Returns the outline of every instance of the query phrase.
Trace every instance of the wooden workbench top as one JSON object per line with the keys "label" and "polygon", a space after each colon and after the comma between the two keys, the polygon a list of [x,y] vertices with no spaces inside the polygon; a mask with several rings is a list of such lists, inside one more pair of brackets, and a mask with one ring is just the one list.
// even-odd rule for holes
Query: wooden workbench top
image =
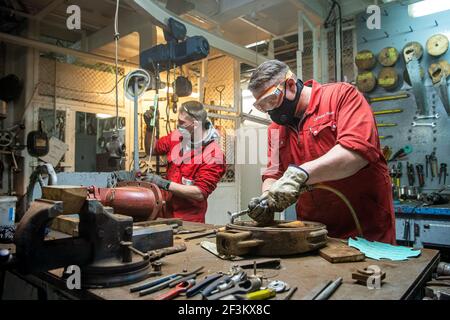
{"label": "wooden workbench top", "polygon": [[[342,284],[330,299],[358,299],[367,300],[378,299],[395,300],[411,298],[416,288],[424,282],[438,262],[439,258],[439,251],[427,249],[422,249],[422,253],[419,257],[400,262],[386,261],[380,261],[368,259],[362,262],[341,263],[333,264],[322,258],[316,253],[311,253],[282,258],[281,263],[281,269],[258,269],[258,275],[262,274],[270,280],[282,280],[286,282],[292,287],[296,286],[299,288],[291,299],[298,300],[305,296],[320,283],[327,280],[334,280],[339,277],[343,278]],[[214,242],[215,238],[203,238],[186,241],[187,251],[164,257],[162,268],[163,275],[181,272],[184,268],[191,271],[203,265],[205,273],[197,278],[202,279],[205,275],[219,271],[228,272],[234,263],[233,261],[222,260],[200,247],[200,242],[204,240]],[[150,299],[161,292],[139,298],[138,293],[130,293],[128,289],[137,283],[123,287],[100,289],[90,289],[77,294],[73,291],[69,294],[85,298],[112,299],[137,299],[141,300]],[[381,289],[369,290],[366,286],[357,284],[350,278],[353,272],[371,265],[377,265],[387,274]],[[59,288],[64,289],[64,283],[58,279],[63,270],[54,270],[41,276],[55,285],[60,282]],[[239,260],[239,264],[244,261],[253,262],[255,259]],[[179,237],[189,237],[190,233]],[[140,283],[148,281],[153,278],[149,278]],[[249,274],[254,271],[248,270]]]}

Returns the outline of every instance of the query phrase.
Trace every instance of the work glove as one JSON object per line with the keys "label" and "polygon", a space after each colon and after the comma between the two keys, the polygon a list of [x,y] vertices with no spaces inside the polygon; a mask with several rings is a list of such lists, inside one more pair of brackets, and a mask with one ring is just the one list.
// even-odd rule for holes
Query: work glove
{"label": "work glove", "polygon": [[171,182],[170,180],[165,179],[158,175],[154,174],[147,174],[143,180],[152,183],[156,185],[160,188],[164,190],[168,190]]}
{"label": "work glove", "polygon": [[303,169],[297,166],[291,165],[287,169],[281,178],[276,181],[269,189],[259,197],[251,199],[248,206],[249,210],[249,216],[261,225],[267,225],[273,222],[275,212],[281,212],[296,202],[302,192],[306,191],[306,183],[310,175]]}
{"label": "work glove", "polygon": [[150,106],[149,110],[146,111],[143,116],[144,117],[144,121],[147,126],[147,128],[150,128],[152,125],[152,121],[154,116],[154,112],[155,110],[154,106]]}

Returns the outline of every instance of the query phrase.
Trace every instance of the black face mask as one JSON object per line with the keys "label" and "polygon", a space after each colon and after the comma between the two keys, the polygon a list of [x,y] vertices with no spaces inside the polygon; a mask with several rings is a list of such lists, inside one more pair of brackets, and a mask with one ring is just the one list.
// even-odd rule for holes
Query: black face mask
{"label": "black face mask", "polygon": [[291,125],[295,126],[298,122],[298,120],[295,116],[296,110],[297,105],[300,98],[300,95],[304,85],[301,80],[297,80],[296,85],[297,88],[296,93],[294,100],[288,100],[286,97],[286,87],[285,89],[285,93],[283,101],[281,105],[277,108],[268,112],[269,115],[272,121],[280,125],[286,126]]}

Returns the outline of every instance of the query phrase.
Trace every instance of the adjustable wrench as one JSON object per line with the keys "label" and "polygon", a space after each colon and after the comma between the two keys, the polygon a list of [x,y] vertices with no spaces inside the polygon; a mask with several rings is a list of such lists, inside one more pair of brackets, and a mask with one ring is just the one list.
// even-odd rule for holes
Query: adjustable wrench
{"label": "adjustable wrench", "polygon": [[412,127],[416,127],[420,126],[425,127],[432,127],[432,128],[436,127],[436,123],[435,122],[429,123],[422,123],[412,122]]}

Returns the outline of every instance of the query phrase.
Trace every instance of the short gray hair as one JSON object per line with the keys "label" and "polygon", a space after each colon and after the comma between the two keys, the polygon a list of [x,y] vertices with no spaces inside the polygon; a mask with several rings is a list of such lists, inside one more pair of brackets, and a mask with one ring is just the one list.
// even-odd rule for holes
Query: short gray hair
{"label": "short gray hair", "polygon": [[268,60],[259,65],[252,74],[248,88],[252,92],[261,90],[267,87],[284,78],[288,71],[290,70],[288,65],[278,60]]}

